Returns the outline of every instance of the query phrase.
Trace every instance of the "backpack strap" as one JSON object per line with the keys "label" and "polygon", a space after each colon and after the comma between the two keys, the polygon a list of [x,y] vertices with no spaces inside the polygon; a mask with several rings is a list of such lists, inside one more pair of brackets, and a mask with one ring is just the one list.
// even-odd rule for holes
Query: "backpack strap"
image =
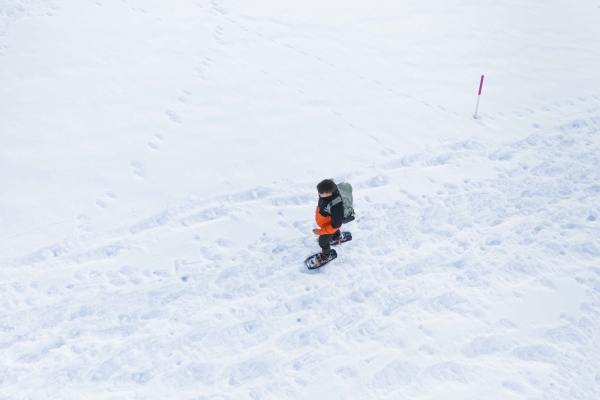
{"label": "backpack strap", "polygon": [[325,211],[329,214],[331,214],[331,207],[332,207],[342,202],[342,200],[341,196],[339,196],[334,199],[325,207],[324,211]]}

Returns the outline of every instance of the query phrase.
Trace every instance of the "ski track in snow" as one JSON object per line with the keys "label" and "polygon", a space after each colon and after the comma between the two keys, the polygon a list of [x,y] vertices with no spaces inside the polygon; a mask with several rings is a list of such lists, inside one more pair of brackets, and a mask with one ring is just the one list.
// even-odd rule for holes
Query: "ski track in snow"
{"label": "ski track in snow", "polygon": [[[473,140],[448,144],[433,152],[412,154],[338,178],[354,184],[357,221],[347,226],[355,239],[338,249],[338,259],[320,270],[307,271],[301,261],[319,248],[310,234],[316,198],[312,181],[292,191],[269,186],[211,199],[192,200],[158,212],[131,225],[102,234],[92,232],[84,215],[77,218],[79,235],[1,263],[0,304],[0,398],[122,398],[126,396],[156,398],[500,398],[596,398],[599,392],[600,268],[599,222],[600,214],[600,117],[574,119],[546,135],[543,131],[495,149]],[[397,183],[401,176],[425,173],[435,190],[420,196]],[[462,164],[494,168],[494,179],[457,179]],[[281,230],[277,235],[255,232],[254,218],[269,219]],[[245,242],[225,235],[231,230],[246,229]],[[431,178],[433,171],[447,170],[454,179]],[[142,164],[133,161],[133,175],[143,177]],[[46,283],[37,282],[41,273],[51,277]],[[162,258],[165,253],[182,255],[169,260]]]}

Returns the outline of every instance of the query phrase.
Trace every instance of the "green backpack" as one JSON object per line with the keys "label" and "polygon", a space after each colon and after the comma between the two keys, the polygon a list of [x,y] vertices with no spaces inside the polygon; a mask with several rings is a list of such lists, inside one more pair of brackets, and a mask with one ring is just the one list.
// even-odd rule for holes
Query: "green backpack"
{"label": "green backpack", "polygon": [[342,182],[336,185],[340,195],[329,203],[325,210],[329,213],[331,208],[342,201],[344,213],[344,219],[343,223],[347,223],[352,221],[355,219],[354,214],[353,203],[352,186],[348,183]]}

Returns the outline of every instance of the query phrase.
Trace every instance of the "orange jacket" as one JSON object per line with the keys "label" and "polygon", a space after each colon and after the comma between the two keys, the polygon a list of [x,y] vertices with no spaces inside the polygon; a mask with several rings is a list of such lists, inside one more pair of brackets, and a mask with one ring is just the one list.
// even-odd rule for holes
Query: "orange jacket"
{"label": "orange jacket", "polygon": [[332,220],[331,216],[322,216],[319,212],[319,206],[317,206],[315,219],[317,224],[320,228],[317,232],[318,235],[326,235],[333,234],[340,229],[338,228],[334,228],[331,224]]}

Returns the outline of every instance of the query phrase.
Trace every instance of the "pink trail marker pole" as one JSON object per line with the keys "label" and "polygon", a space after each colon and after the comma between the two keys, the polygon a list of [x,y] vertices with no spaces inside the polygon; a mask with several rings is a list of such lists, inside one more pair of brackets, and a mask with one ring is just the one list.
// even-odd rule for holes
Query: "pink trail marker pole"
{"label": "pink trail marker pole", "polygon": [[477,100],[475,112],[473,117],[476,119],[477,119],[477,114],[480,101],[480,100],[482,89],[484,79],[484,75],[481,76],[481,77]]}

